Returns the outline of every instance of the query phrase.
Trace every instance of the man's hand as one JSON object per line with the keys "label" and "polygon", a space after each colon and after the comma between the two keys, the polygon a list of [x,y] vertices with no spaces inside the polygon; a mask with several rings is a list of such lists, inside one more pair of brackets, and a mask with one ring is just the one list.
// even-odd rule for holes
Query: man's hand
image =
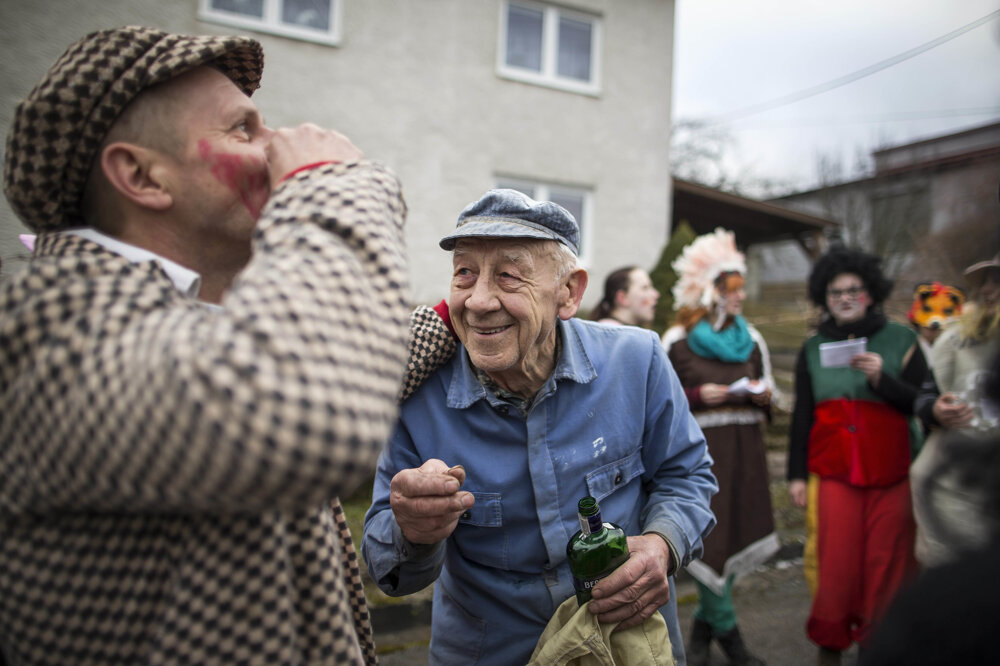
{"label": "man's hand", "polygon": [[881,378],[882,368],[882,358],[878,353],[872,352],[865,352],[853,356],[850,360],[850,367],[862,371],[865,375],[868,383],[873,387],[877,387]]}
{"label": "man's hand", "polygon": [[973,420],[973,409],[955,394],[947,391],[938,397],[933,406],[933,415],[941,426],[947,428],[958,428],[966,426]]}
{"label": "man's hand", "polygon": [[440,459],[430,459],[418,468],[402,470],[393,477],[390,486],[390,506],[404,537],[413,544],[434,544],[446,539],[454,530],[462,513],[474,504],[473,494],[459,491],[465,479],[465,470],[460,466],[450,468]]}
{"label": "man's hand", "polygon": [[347,137],[333,130],[328,130],[310,123],[305,123],[295,128],[281,128],[274,131],[266,148],[269,172],[272,190],[290,173],[301,167],[322,162],[351,162],[361,159],[363,154]]}
{"label": "man's hand", "polygon": [[669,600],[670,594],[667,572],[671,565],[669,548],[663,538],[656,534],[647,534],[639,536],[628,537],[629,559],[611,574],[599,582],[593,589],[589,611],[596,614],[600,623],[620,622],[615,631],[639,625]]}
{"label": "man's hand", "polygon": [[798,507],[803,508],[806,506],[808,496],[806,480],[796,479],[790,481],[788,488],[790,498],[793,504]]}

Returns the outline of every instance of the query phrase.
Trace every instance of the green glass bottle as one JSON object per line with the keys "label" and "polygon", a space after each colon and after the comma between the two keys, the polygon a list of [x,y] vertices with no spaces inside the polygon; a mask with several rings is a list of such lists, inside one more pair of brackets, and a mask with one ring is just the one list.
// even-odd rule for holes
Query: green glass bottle
{"label": "green glass bottle", "polygon": [[624,530],[616,524],[602,521],[600,509],[597,500],[592,497],[584,497],[578,501],[578,513],[581,529],[574,534],[567,545],[567,556],[572,574],[578,602],[581,606],[591,598],[591,591],[598,581],[605,577],[628,559],[629,555],[627,540]]}

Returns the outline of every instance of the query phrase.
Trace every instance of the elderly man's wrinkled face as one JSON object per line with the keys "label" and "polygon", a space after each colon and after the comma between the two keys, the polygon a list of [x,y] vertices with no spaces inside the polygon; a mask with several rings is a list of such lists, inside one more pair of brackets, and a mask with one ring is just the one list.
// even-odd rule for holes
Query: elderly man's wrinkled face
{"label": "elderly man's wrinkled face", "polygon": [[575,274],[559,277],[558,249],[552,241],[498,240],[467,239],[459,241],[454,252],[449,307],[456,333],[465,346],[474,365],[487,373],[504,388],[520,393],[517,387],[540,385],[551,371],[554,361],[557,317],[570,318],[579,304],[568,284]]}

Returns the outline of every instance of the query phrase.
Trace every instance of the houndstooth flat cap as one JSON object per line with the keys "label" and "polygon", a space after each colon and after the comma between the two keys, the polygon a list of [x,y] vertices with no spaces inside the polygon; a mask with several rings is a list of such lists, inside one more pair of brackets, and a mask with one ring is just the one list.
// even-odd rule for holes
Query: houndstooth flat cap
{"label": "houndstooth flat cap", "polygon": [[7,138],[4,171],[4,190],[12,209],[35,232],[58,230],[84,225],[79,208],[85,184],[101,142],[122,111],[142,90],[209,62],[232,80],[248,97],[259,87],[263,66],[263,51],[259,42],[243,36],[181,36],[146,27],[130,26],[91,33],[69,47],[17,109]]}

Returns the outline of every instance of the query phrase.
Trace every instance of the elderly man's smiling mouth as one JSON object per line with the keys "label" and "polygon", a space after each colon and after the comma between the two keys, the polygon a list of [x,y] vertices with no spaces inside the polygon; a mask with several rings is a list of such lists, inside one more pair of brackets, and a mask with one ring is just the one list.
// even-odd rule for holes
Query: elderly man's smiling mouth
{"label": "elderly man's smiling mouth", "polygon": [[511,325],[504,325],[502,326],[496,326],[487,328],[478,326],[471,326],[472,331],[478,335],[485,336],[489,336],[496,335],[505,331],[511,327]]}

